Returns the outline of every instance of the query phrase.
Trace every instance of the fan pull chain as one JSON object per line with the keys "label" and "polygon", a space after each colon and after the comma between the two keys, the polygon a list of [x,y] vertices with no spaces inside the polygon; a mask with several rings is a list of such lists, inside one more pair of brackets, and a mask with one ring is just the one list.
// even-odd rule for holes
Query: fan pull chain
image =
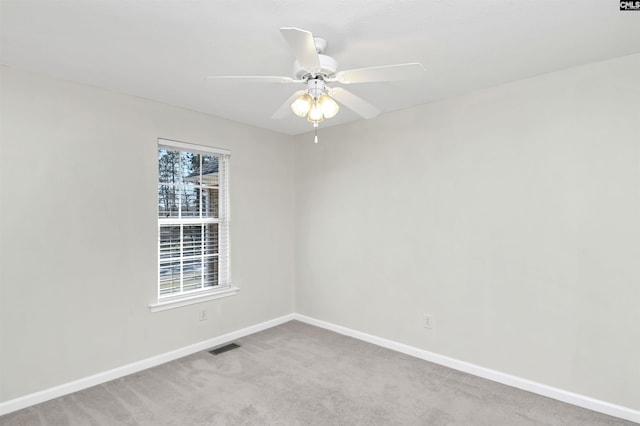
{"label": "fan pull chain", "polygon": [[314,128],[314,143],[318,143],[318,123],[315,123],[313,124]]}

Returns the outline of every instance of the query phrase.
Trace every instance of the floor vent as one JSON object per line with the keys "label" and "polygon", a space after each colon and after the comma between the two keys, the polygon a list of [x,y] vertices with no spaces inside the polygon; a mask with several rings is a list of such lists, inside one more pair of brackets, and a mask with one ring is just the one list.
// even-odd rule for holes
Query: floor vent
{"label": "floor vent", "polygon": [[235,349],[240,347],[240,345],[233,343],[232,343],[221,347],[214,349],[208,352],[214,355],[218,355],[225,352]]}

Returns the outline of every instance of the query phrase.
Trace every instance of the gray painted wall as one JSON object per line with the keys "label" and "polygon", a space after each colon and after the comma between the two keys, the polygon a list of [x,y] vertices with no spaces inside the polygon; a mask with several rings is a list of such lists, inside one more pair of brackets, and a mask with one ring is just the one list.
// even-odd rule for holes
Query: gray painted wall
{"label": "gray painted wall", "polygon": [[[321,130],[318,146],[301,139],[296,152],[296,312],[542,383],[640,410],[640,101],[640,54],[525,80],[335,128]],[[434,314],[435,328],[430,331],[422,327],[422,314]]]}
{"label": "gray painted wall", "polygon": [[[640,221],[640,54],[526,80],[340,127],[320,130],[320,144],[311,144],[309,135],[289,137],[149,101],[1,68],[0,131],[0,402],[176,349],[294,311],[511,374],[633,408],[640,409],[640,373],[636,362],[640,339]],[[148,311],[156,290],[156,137],[232,149],[232,207],[233,283],[242,289],[237,296],[157,313]],[[429,332],[422,327],[422,313],[435,315],[435,328]],[[205,307],[210,320],[198,322],[198,312]]]}
{"label": "gray painted wall", "polygon": [[[0,245],[0,402],[105,371],[293,312],[293,138],[153,102],[2,68],[0,151],[1,240]],[[157,273],[157,137],[231,149],[232,283],[242,289],[236,296],[152,314],[147,306],[156,299]],[[208,321],[198,322],[198,311],[208,309]]]}

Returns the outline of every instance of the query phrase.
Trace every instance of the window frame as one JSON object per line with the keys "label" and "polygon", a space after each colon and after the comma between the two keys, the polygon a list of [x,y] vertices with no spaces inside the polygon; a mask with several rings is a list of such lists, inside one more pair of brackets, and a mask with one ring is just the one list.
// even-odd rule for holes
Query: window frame
{"label": "window frame", "polygon": [[[156,250],[157,258],[156,302],[149,305],[152,312],[156,312],[229,296],[235,295],[239,289],[231,285],[230,256],[230,237],[229,176],[230,150],[194,144],[165,139],[157,138],[156,155],[160,149],[164,149],[218,157],[218,207],[219,211],[218,218],[200,217],[195,218],[187,216],[166,219],[159,216],[156,207],[157,229],[157,246]],[[162,226],[173,225],[184,226],[193,224],[206,226],[217,223],[219,240],[218,249],[218,285],[185,291],[181,289],[180,293],[161,295],[161,264],[167,260],[161,258],[161,238],[160,231]],[[158,165],[158,159],[156,159],[156,197],[160,179]],[[179,259],[183,258],[184,243],[182,234],[180,239],[181,249]],[[206,255],[202,254],[203,261]]]}

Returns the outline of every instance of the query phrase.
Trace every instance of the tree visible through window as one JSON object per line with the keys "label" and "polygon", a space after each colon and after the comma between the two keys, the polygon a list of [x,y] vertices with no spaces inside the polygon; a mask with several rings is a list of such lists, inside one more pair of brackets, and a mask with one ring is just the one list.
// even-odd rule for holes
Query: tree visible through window
{"label": "tree visible through window", "polygon": [[180,146],[160,145],[158,151],[158,216],[159,238],[159,300],[204,291],[209,291],[229,286],[228,277],[228,251],[227,176],[228,154],[209,152],[203,146],[189,151],[182,143]]}

